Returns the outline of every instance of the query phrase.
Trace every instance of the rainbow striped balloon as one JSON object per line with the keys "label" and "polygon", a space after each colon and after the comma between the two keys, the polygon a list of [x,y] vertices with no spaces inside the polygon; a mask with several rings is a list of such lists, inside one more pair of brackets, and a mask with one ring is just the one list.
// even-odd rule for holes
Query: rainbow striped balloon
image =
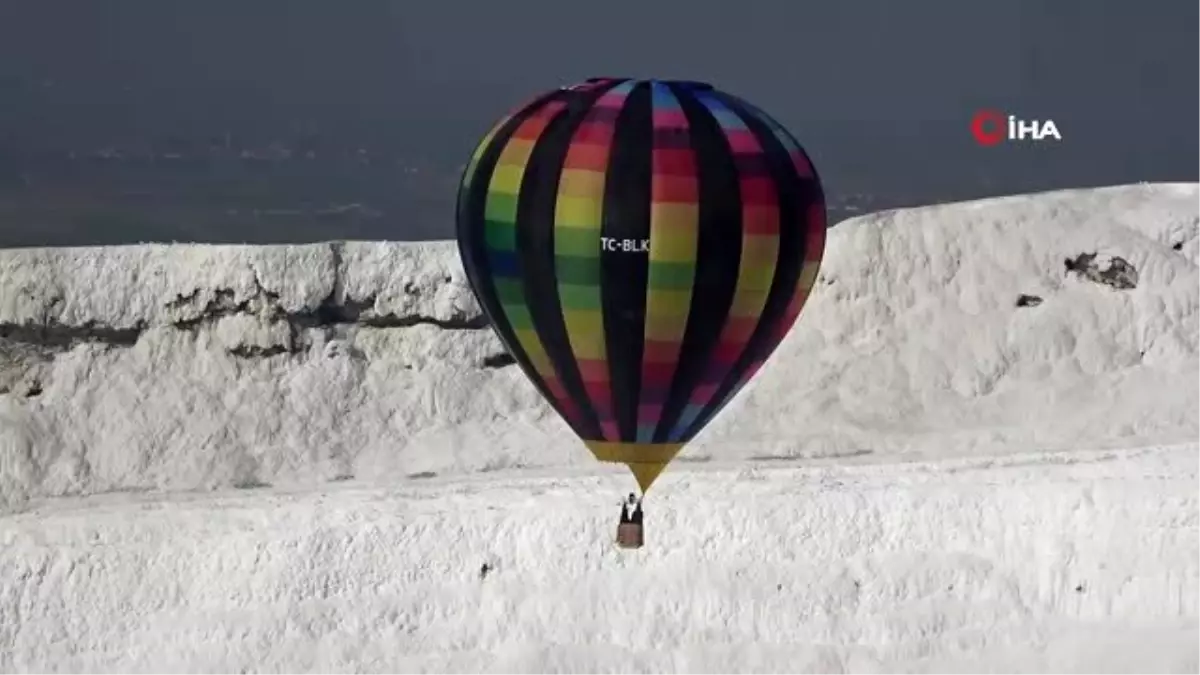
{"label": "rainbow striped balloon", "polygon": [[813,286],[824,249],[826,214],[821,183],[803,149],[783,127],[758,108],[734,96],[698,82],[597,78],[546,93],[504,118],[482,139],[464,172],[458,200],[457,235],[463,263],[478,300],[497,333],[530,380],[599,460],[628,464],[645,492],[669,461],[728,403],[770,356],[796,320]]}

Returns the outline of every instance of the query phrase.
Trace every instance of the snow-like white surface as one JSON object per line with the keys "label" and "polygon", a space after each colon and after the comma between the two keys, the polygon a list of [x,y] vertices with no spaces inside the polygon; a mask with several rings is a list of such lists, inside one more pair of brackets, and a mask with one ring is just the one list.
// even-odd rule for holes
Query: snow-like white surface
{"label": "snow-like white surface", "polygon": [[1011,456],[1005,461],[687,472],[665,475],[648,509],[648,547],[627,553],[612,546],[616,497],[629,483],[624,476],[526,478],[502,476],[381,489],[338,486],[319,492],[258,496],[242,493],[170,502],[105,498],[47,506],[0,522],[0,670],[88,672],[765,672],[1195,672],[1200,666],[1197,637],[1197,446],[1052,456]]}
{"label": "snow-like white surface", "polygon": [[[1197,670],[1197,439],[1199,435],[1200,186],[1180,183],[1069,191],[873,214],[831,229],[820,283],[795,329],[757,379],[665,473],[651,494],[648,549],[633,553],[612,550],[614,499],[634,485],[623,470],[598,466],[513,367],[495,367],[502,349],[479,319],[452,245],[351,243],[269,247],[156,246],[0,251],[0,437],[0,670],[852,670]],[[1091,251],[1125,258],[1138,269],[1138,288],[1119,291],[1064,272],[1063,259]],[[1038,306],[1016,307],[1020,293],[1042,297]]]}
{"label": "snow-like white surface", "polygon": [[[486,368],[483,360],[503,351],[489,330],[450,330],[428,322],[403,328],[399,319],[462,323],[478,315],[451,243],[417,245],[361,243],[267,247],[157,246],[0,251],[0,326],[123,332],[128,346],[84,341],[65,352],[29,354],[28,341],[0,350],[0,413],[0,510],[16,508],[28,497],[130,490],[190,490],[235,485],[313,486],[351,475],[398,482],[413,474],[468,473],[514,467],[592,466],[594,461],[515,368]],[[760,375],[684,454],[692,460],[853,456],[922,458],[1188,441],[1198,437],[1198,188],[1187,183],[1070,191],[882,213],[844,222],[831,231],[820,285],[790,336]],[[1128,258],[1139,270],[1139,287],[1121,292],[1065,273],[1063,259],[1092,250]],[[315,328],[306,323],[325,298],[334,306],[362,305],[359,321]],[[1044,297],[1037,307],[1015,307],[1021,293]]]}

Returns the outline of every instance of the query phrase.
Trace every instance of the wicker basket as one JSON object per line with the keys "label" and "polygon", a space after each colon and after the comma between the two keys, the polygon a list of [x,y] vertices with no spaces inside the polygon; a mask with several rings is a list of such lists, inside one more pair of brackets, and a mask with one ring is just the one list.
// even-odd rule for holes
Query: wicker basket
{"label": "wicker basket", "polygon": [[632,549],[641,548],[644,544],[644,532],[642,523],[625,522],[618,525],[616,542],[621,548]]}

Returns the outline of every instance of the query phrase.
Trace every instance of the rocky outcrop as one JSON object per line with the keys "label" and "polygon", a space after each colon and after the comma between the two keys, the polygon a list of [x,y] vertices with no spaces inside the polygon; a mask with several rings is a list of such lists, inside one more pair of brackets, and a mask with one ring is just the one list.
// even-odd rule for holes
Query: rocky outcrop
{"label": "rocky outcrop", "polygon": [[[462,279],[453,252],[445,245],[397,245],[330,242],[326,244],[281,247],[163,246],[0,251],[0,287],[10,291],[0,298],[0,393],[34,396],[41,392],[38,369],[59,354],[84,344],[119,349],[132,348],[147,332],[169,329],[190,335],[209,334],[231,356],[257,360],[285,354],[297,355],[357,328],[404,329],[426,324],[447,331],[485,331],[487,323]],[[479,367],[496,368],[511,365],[511,358],[499,347],[478,359]],[[199,270],[211,276],[200,279]]]}
{"label": "rocky outcrop", "polygon": [[1109,286],[1117,290],[1125,290],[1137,288],[1138,274],[1136,268],[1127,260],[1118,256],[1098,256],[1096,252],[1081,253],[1074,258],[1068,258],[1063,261],[1067,273],[1073,273],[1096,283]]}
{"label": "rocky outcrop", "polygon": [[[337,440],[326,443],[333,429],[355,422],[330,416],[351,401],[370,406],[368,389],[378,376],[390,406],[404,408],[414,389],[428,388],[425,376],[453,379],[453,371],[469,370],[468,382],[512,366],[512,360],[492,334],[465,281],[451,244],[330,243],[301,246],[146,246],[0,250],[0,424],[0,507],[32,495],[142,488],[148,483],[163,488],[264,485],[304,475],[341,480],[355,472]],[[295,444],[266,459],[259,456],[273,441],[291,436]],[[381,418],[362,423],[379,435]],[[405,414],[389,412],[383,416],[398,422]],[[310,460],[286,459],[293,450]],[[245,415],[243,424],[227,420]]]}
{"label": "rocky outcrop", "polygon": [[245,332],[255,343],[230,346],[230,352],[259,356],[297,352],[306,348],[310,332],[352,325],[379,328],[406,328],[425,323],[447,330],[481,330],[487,325],[462,277],[452,252],[445,245],[361,244],[336,242],[308,246],[254,247],[214,246],[163,246],[0,251],[0,286],[9,292],[0,297],[0,341],[32,347],[44,354],[86,342],[129,348],[148,330],[164,326],[195,332],[231,322],[244,328],[259,327]]}

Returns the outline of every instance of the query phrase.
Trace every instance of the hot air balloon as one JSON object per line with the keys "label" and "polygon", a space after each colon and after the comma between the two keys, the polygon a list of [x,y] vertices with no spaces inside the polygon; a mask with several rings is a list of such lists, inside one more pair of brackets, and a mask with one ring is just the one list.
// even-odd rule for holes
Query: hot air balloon
{"label": "hot air balloon", "polygon": [[706,84],[687,81],[597,78],[546,92],[499,121],[479,143],[464,172],[457,204],[457,242],[469,283],[498,336],[529,379],[598,460],[628,465],[644,495],[665,467],[759,370],[797,319],[816,278],[824,248],[826,215],[823,191],[811,161],[792,135],[760,108]]}

